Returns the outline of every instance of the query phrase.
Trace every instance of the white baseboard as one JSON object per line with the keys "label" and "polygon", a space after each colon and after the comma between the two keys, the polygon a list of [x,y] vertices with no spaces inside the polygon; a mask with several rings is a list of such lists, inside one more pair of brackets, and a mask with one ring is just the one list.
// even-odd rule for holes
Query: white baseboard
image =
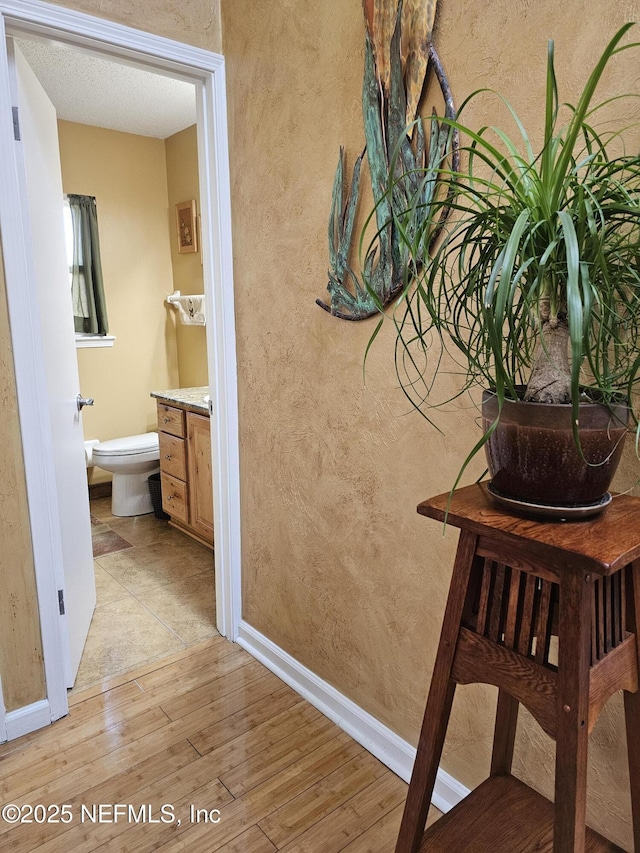
{"label": "white baseboard", "polygon": [[44,699],[5,714],[5,739],[11,740],[51,724],[51,710],[48,700]]}
{"label": "white baseboard", "polygon": [[0,742],[4,742],[8,739],[6,729],[6,711],[4,701],[4,696],[2,688],[2,680],[0,676]]}
{"label": "white baseboard", "polygon": [[[390,729],[300,663],[266,637],[245,622],[240,622],[237,642],[252,655],[353,738],[405,781],[409,782],[417,750]],[[469,793],[468,789],[443,770],[439,769],[431,802],[445,814]]]}

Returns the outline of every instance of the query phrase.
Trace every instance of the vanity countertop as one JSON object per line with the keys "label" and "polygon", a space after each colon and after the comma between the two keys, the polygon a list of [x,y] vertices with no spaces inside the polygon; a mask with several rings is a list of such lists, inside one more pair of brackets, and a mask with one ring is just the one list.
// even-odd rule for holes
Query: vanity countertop
{"label": "vanity countertop", "polygon": [[151,396],[170,405],[174,405],[182,407],[208,415],[209,413],[209,389],[206,385],[200,387],[184,388],[151,392]]}

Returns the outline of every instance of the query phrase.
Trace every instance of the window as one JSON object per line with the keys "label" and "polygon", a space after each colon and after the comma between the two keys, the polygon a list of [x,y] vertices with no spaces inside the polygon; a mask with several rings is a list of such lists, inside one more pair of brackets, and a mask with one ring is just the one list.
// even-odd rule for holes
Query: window
{"label": "window", "polygon": [[108,323],[102,273],[95,197],[72,194],[65,196],[64,207],[65,231],[66,237],[75,330],[77,336],[105,337],[108,332]]}

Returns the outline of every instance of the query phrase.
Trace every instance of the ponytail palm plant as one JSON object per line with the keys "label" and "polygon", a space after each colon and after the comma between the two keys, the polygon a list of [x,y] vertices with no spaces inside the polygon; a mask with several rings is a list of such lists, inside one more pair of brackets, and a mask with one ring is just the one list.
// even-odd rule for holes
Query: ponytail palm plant
{"label": "ponytail palm plant", "polygon": [[[519,116],[506,100],[500,99],[515,128],[515,134],[489,125],[476,130],[464,125],[461,117],[470,104],[488,90],[476,91],[462,106],[455,120],[439,120],[461,134],[464,169],[454,171],[443,165],[440,171],[455,196],[434,203],[416,230],[416,207],[398,215],[397,228],[403,239],[405,289],[392,316],[396,331],[396,368],[403,390],[414,406],[430,419],[429,408],[434,405],[430,393],[439,371],[451,368],[443,359],[445,351],[460,367],[461,381],[454,396],[478,386],[494,389],[500,411],[505,400],[571,404],[576,442],[581,400],[592,399],[607,403],[632,396],[640,378],[640,160],[636,127],[634,152],[625,151],[626,121],[613,130],[597,130],[599,120],[611,117],[623,103],[627,114],[637,95],[619,95],[594,105],[595,90],[611,58],[638,45],[623,41],[632,24],[625,25],[614,35],[591,73],[575,106],[559,103],[552,41],[548,48],[543,140],[537,151]],[[453,213],[433,248],[444,205],[452,205]],[[468,460],[483,446],[486,436],[477,443]]]}

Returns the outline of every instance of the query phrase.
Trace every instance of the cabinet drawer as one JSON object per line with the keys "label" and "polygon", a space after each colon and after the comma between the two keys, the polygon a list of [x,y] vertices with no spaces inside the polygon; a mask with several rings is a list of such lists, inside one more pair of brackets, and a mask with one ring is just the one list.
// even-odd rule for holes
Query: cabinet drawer
{"label": "cabinet drawer", "polygon": [[183,438],[185,434],[184,421],[184,410],[158,402],[157,406],[158,424],[159,431],[169,433]]}
{"label": "cabinet drawer", "polygon": [[187,479],[187,472],[185,448],[185,443],[184,439],[163,432],[159,432],[159,439],[160,465],[161,471],[183,481]]}
{"label": "cabinet drawer", "polygon": [[179,520],[186,524],[188,523],[188,511],[187,488],[186,483],[170,475],[161,472],[162,505],[164,511],[168,513],[172,518]]}

